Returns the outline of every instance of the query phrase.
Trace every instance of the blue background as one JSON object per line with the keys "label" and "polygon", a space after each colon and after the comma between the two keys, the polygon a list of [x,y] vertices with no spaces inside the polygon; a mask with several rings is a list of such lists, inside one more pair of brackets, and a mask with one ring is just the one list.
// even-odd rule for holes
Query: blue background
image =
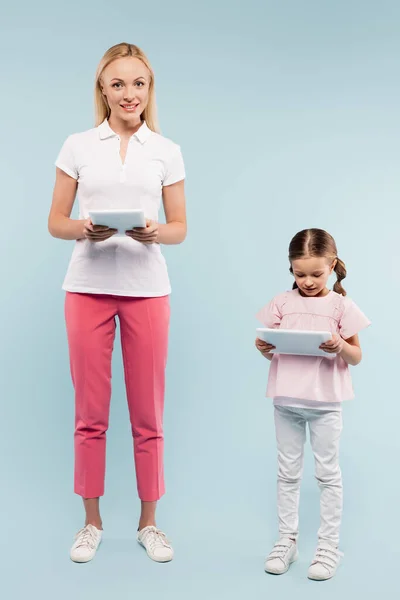
{"label": "blue background", "polygon": [[[89,1],[61,3],[23,1],[9,5],[1,17],[1,153],[2,211],[0,304],[2,319],[1,370],[1,587],[8,599],[36,593],[45,599],[135,597],[175,599],[295,597],[331,599],[356,593],[368,598],[393,591],[397,582],[399,485],[398,308],[399,286],[399,105],[400,7],[398,1],[205,1],[196,4],[175,0],[146,3]],[[177,558],[168,565],[153,564],[134,540],[139,508],[136,492],[129,424],[118,344],[114,359],[114,388],[108,446],[107,492],[102,505],[105,540],[93,563],[76,566],[67,558],[73,536],[83,523],[81,500],[73,494],[73,393],[69,375],[61,285],[73,244],[52,239],[46,229],[54,179],[54,161],[66,136],[93,127],[93,83],[96,66],[107,47],[122,41],[134,42],[145,49],[155,70],[161,130],[182,146],[186,163],[189,235],[184,245],[165,249],[173,286],[172,319],[165,420],[167,494],[160,503],[157,522],[173,540]],[[276,456],[271,403],[264,398],[268,365],[255,350],[255,312],[275,294],[292,286],[286,255],[290,237],[304,227],[326,227],[334,236],[349,272],[344,287],[374,323],[361,337],[365,360],[353,372],[357,400],[346,405],[342,452],[345,493],[345,509],[342,533],[343,564],[334,580],[318,585],[305,579],[315,547],[319,498],[309,449],[302,491],[300,560],[280,579],[263,573],[264,558],[276,539]]]}

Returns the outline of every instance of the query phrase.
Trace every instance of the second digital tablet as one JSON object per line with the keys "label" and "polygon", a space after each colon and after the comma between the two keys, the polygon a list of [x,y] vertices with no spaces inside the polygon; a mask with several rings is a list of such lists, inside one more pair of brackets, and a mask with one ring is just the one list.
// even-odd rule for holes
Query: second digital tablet
{"label": "second digital tablet", "polygon": [[117,233],[115,235],[120,236],[124,236],[126,231],[138,227],[146,227],[146,218],[142,209],[132,209],[128,210],[122,209],[114,209],[112,210],[93,210],[89,211],[89,216],[93,224],[106,226],[112,229],[117,229]]}
{"label": "second digital tablet", "polygon": [[336,354],[326,352],[320,349],[319,346],[332,338],[332,334],[327,331],[313,331],[291,330],[279,329],[257,328],[257,336],[262,340],[273,345],[276,349],[270,352],[274,353],[311,356],[318,356],[330,359],[334,358]]}

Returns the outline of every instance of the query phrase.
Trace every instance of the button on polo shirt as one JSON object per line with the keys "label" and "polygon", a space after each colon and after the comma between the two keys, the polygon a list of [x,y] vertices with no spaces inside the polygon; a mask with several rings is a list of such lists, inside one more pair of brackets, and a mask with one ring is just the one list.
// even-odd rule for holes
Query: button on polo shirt
{"label": "button on polo shirt", "polygon": [[[79,204],[79,219],[89,218],[89,210],[143,208],[146,218],[157,221],[162,199],[162,188],[185,179],[185,170],[180,147],[168,139],[152,131],[144,122],[136,133],[130,137],[124,163],[120,156],[120,137],[110,127],[106,119],[100,126],[68,137],[63,145],[55,165],[77,181],[77,196]],[[159,244],[144,245],[130,238],[115,236],[103,242],[94,243],[87,240],[78,240],[75,245],[62,289],[72,292],[108,294],[128,296],[155,297],[169,294],[171,290],[166,264]]]}

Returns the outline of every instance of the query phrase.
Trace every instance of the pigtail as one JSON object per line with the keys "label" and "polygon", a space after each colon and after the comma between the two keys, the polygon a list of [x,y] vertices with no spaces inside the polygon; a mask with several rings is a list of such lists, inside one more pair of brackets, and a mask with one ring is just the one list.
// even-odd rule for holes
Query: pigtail
{"label": "pigtail", "polygon": [[[298,286],[295,280],[292,287],[293,290],[298,289]],[[290,265],[290,269],[289,270],[292,275],[293,275],[293,269]]]}
{"label": "pigtail", "polygon": [[347,273],[345,265],[343,261],[338,258],[336,259],[337,261],[334,270],[337,276],[337,280],[333,287],[333,290],[337,293],[343,296],[346,296],[346,292],[342,285],[341,286],[341,281],[346,277]]}

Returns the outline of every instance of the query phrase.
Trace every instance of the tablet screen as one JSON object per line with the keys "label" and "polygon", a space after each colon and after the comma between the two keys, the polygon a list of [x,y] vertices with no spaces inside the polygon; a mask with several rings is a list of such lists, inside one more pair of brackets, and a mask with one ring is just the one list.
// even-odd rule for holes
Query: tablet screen
{"label": "tablet screen", "polygon": [[113,229],[117,229],[118,231],[117,235],[125,235],[126,231],[136,227],[146,227],[146,221],[143,209],[133,209],[131,210],[93,210],[89,211],[89,216],[93,224],[107,226]]}
{"label": "tablet screen", "polygon": [[308,331],[261,328],[257,328],[257,334],[259,338],[275,346],[277,348],[271,352],[273,353],[312,356],[321,356],[325,358],[334,358],[336,354],[327,353],[319,348],[320,345],[333,338],[331,332],[325,331]]}

